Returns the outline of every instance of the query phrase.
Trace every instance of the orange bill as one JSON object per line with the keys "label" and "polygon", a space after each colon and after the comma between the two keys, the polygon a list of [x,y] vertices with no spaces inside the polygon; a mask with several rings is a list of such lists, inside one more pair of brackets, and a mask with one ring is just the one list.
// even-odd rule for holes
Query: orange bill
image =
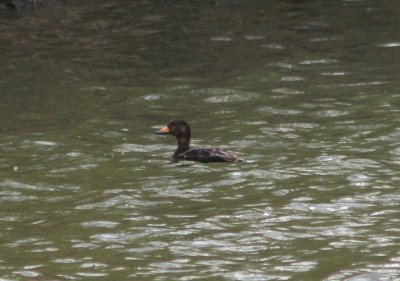
{"label": "orange bill", "polygon": [[169,128],[166,126],[162,128],[157,132],[155,133],[159,134],[169,134],[170,132]]}

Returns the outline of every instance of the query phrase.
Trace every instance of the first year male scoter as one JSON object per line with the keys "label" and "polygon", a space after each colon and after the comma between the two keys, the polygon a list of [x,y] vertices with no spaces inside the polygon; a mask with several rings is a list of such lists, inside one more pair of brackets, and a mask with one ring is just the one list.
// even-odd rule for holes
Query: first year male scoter
{"label": "first year male scoter", "polygon": [[190,148],[189,144],[190,144],[191,131],[189,126],[186,122],[182,120],[177,119],[169,122],[166,126],[159,130],[156,134],[168,134],[172,135],[176,137],[178,142],[178,147],[173,156],[174,161],[181,160],[196,161],[205,163],[214,162],[239,162],[244,161],[234,154],[223,149],[217,148]]}

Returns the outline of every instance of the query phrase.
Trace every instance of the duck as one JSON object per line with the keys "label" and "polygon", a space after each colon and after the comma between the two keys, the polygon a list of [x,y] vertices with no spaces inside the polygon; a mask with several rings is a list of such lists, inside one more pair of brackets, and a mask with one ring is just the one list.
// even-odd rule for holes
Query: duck
{"label": "duck", "polygon": [[244,160],[239,157],[233,153],[225,150],[221,148],[194,148],[190,147],[191,134],[191,130],[187,122],[180,119],[176,119],[171,121],[165,126],[155,133],[157,134],[166,135],[171,135],[175,136],[177,140],[178,146],[173,156],[173,160],[176,161],[183,160],[200,162],[204,163],[219,162],[225,162],[232,163],[237,162],[241,162]]}

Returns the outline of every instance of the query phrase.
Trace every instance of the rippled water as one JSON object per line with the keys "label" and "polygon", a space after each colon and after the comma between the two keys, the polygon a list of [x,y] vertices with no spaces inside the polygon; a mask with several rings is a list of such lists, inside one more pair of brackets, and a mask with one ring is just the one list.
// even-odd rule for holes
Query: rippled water
{"label": "rippled water", "polygon": [[[0,63],[0,214],[0,280],[330,280],[400,280],[400,194],[398,190],[400,157],[399,136],[399,42],[397,35],[399,4],[395,1],[277,1],[267,4],[262,1],[205,1],[159,3],[148,1],[89,1],[85,4],[73,1],[33,13],[0,11]],[[186,119],[192,125],[193,145],[222,147],[237,152],[247,163],[226,164],[170,163],[176,141],[172,137],[155,135],[155,131],[175,116]]]}

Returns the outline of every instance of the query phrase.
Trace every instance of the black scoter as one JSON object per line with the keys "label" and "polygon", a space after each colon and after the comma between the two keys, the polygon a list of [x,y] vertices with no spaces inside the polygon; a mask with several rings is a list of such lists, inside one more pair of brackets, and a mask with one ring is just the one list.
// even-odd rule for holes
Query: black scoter
{"label": "black scoter", "polygon": [[159,130],[156,134],[168,134],[172,135],[176,137],[178,142],[178,147],[174,154],[173,153],[173,158],[175,161],[182,160],[194,161],[206,163],[213,162],[239,162],[244,161],[236,155],[223,149],[219,148],[192,148],[188,145],[190,144],[191,131],[189,125],[183,120],[177,119],[169,122],[166,126]]}

